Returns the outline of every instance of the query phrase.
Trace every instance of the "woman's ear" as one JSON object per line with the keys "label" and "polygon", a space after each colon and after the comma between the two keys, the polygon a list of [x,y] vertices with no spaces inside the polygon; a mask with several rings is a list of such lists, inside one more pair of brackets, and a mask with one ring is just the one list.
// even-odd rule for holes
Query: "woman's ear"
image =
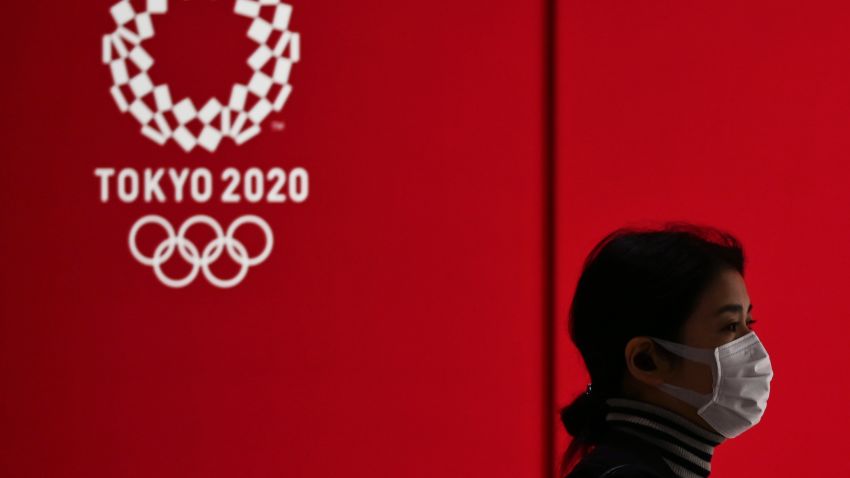
{"label": "woman's ear", "polygon": [[656,386],[664,382],[670,371],[671,365],[665,356],[659,352],[657,344],[648,337],[641,336],[631,338],[627,343],[625,349],[625,356],[626,364],[629,374],[637,380],[646,384]]}

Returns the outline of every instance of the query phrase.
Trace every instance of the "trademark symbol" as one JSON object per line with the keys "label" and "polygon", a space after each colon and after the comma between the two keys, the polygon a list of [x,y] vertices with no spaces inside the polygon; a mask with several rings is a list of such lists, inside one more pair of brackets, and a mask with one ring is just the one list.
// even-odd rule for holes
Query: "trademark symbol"
{"label": "trademark symbol", "polygon": [[272,130],[275,131],[281,131],[285,129],[285,123],[282,121],[275,121],[271,123]]}

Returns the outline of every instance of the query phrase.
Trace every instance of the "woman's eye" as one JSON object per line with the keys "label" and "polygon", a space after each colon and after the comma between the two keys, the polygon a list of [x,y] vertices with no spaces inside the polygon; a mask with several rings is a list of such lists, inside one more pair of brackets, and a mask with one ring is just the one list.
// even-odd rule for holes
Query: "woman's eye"
{"label": "woman's eye", "polygon": [[[723,330],[725,331],[736,332],[737,328],[740,324],[740,323],[736,321],[737,322],[732,322],[725,326]],[[752,319],[748,319],[750,320],[747,320],[747,327],[752,329],[753,325],[758,321]]]}

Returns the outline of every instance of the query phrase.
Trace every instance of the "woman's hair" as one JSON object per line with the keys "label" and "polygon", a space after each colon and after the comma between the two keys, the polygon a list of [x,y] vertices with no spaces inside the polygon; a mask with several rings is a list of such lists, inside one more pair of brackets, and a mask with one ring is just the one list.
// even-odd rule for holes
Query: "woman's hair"
{"label": "woman's hair", "polygon": [[560,416],[566,430],[573,438],[562,458],[561,467],[562,476],[597,443],[605,425],[606,399],[621,394],[626,368],[624,350],[628,341],[635,336],[652,336],[679,342],[682,325],[691,314],[704,290],[724,269],[733,269],[743,275],[745,260],[742,245],[732,234],[716,228],[680,221],[669,221],[659,228],[623,227],[608,234],[591,250],[583,265],[569,311],[569,331],[571,339],[580,352],[589,373],[592,386],[560,411]]}

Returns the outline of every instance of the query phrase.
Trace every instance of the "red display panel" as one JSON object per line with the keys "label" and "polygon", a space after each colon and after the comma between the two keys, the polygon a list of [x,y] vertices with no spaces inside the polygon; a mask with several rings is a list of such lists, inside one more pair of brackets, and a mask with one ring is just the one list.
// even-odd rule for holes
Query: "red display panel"
{"label": "red display panel", "polygon": [[[759,334],[771,357],[775,373],[767,411],[760,425],[717,448],[711,474],[724,477],[847,475],[850,465],[838,460],[816,460],[814,456],[841,456],[844,440],[836,437],[850,422],[843,409],[850,392],[842,372],[848,365],[844,267],[850,258],[841,245],[850,232],[843,205],[850,203],[850,162],[850,66],[847,4],[836,2],[592,2],[560,1],[558,24],[558,322],[558,405],[566,405],[587,383],[582,362],[566,335],[567,310],[584,257],[601,237],[618,226],[677,218],[721,227],[739,236],[749,260],[745,277]],[[559,428],[557,449],[566,448],[566,433]]]}
{"label": "red display panel", "polygon": [[[261,133],[240,145],[224,137],[211,153],[199,145],[186,152],[173,136],[162,146],[142,135],[132,112],[122,113],[110,92],[115,74],[103,60],[103,35],[116,31],[114,1],[13,2],[4,7],[0,187],[3,232],[0,242],[0,475],[12,477],[326,477],[330,476],[491,477],[537,476],[543,468],[542,261],[543,54],[541,4],[471,0],[448,3],[292,0],[291,30],[300,34],[300,60],[291,67],[292,92],[282,110],[264,119]],[[171,0],[166,11],[151,16],[156,34],[145,42],[157,85],[167,84],[174,99],[190,97],[198,113],[208,98],[228,99],[232,85],[253,77],[247,62],[259,46],[246,36],[252,21],[234,13],[234,1]],[[137,219],[152,214],[161,216],[176,228],[195,215],[210,215],[223,229],[246,214],[264,218],[273,234],[273,251],[235,286],[220,288],[202,274],[173,288],[131,254],[128,237]],[[128,167],[144,182],[145,169],[165,168],[163,184],[169,184],[169,168],[208,169],[216,188],[211,198],[182,197],[163,185],[165,201],[133,194],[133,172],[118,177]],[[309,194],[277,204],[241,188],[248,181],[274,188],[273,168],[309,173]],[[225,278],[240,272],[238,245],[213,266],[215,231],[201,222],[190,233],[198,251],[183,252]],[[155,225],[139,231],[139,250],[151,258],[165,237]],[[247,224],[238,237],[254,258],[264,248],[262,230]],[[178,259],[181,240],[174,239],[173,260],[160,266],[171,278],[191,273],[193,266]],[[226,168],[237,169],[240,201],[223,201]],[[113,168],[106,201],[97,168]],[[204,124],[193,117],[186,130],[202,136]],[[183,120],[172,111],[167,121],[173,130]],[[133,1],[133,12],[146,11],[146,2]]]}

